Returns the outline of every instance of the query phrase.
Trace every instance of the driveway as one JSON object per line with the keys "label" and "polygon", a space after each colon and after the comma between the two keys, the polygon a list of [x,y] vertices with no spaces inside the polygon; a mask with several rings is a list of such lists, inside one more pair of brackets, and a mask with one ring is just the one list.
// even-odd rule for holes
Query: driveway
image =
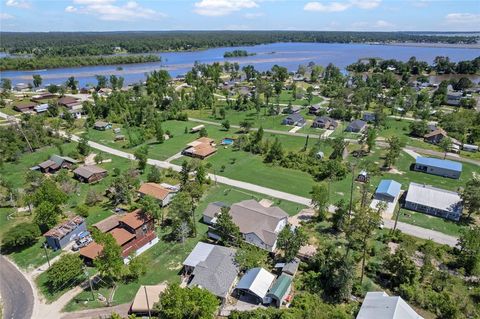
{"label": "driveway", "polygon": [[0,255],[0,291],[2,298],[4,308],[3,309],[3,317],[9,319],[30,319],[32,315],[34,303],[34,297],[32,288],[21,272],[9,261],[5,257]]}

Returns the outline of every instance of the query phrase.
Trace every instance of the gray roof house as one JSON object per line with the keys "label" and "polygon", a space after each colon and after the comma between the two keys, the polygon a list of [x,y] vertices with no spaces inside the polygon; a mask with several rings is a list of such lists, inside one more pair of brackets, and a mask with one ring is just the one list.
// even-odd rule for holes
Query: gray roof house
{"label": "gray roof house", "polygon": [[349,124],[345,130],[347,132],[352,132],[359,133],[363,132],[366,128],[367,127],[367,123],[365,121],[361,120],[354,120]]}
{"label": "gray roof house", "polygon": [[384,292],[368,292],[361,307],[356,319],[424,319],[419,315],[399,296],[389,296]]}
{"label": "gray roof house", "polygon": [[407,209],[416,211],[452,220],[459,220],[463,210],[461,198],[458,193],[434,187],[427,185],[414,183],[412,182],[409,186],[404,206]]}
{"label": "gray roof house", "polygon": [[446,103],[448,105],[455,106],[459,106],[463,97],[463,92],[458,92],[456,91],[450,92],[451,91],[447,92]]}
{"label": "gray roof house", "polygon": [[267,207],[263,206],[258,202],[254,200],[247,200],[233,204],[229,212],[235,224],[238,225],[245,241],[258,247],[266,250],[272,253],[276,248],[277,239],[279,232],[287,225],[288,214],[280,208],[275,206]]}
{"label": "gray roof house", "polygon": [[73,165],[77,163],[77,161],[76,160],[69,157],[56,155],[51,155],[49,159],[31,168],[31,170],[39,170],[43,173],[52,173],[57,171],[62,168],[69,168]]}
{"label": "gray roof house", "polygon": [[221,299],[225,300],[232,289],[238,275],[238,268],[234,260],[236,249],[199,242],[192,251],[183,264],[185,272],[191,275],[188,285],[190,287],[197,286],[207,290]]}
{"label": "gray roof house", "polygon": [[287,116],[287,117],[283,119],[282,124],[285,125],[290,125],[301,126],[305,125],[306,121],[303,116],[297,113],[294,113]]}
{"label": "gray roof house", "polygon": [[239,281],[235,288],[236,292],[240,294],[247,294],[255,298],[257,303],[267,303],[267,294],[275,279],[275,276],[263,268],[257,267],[258,268],[253,268],[247,271]]}
{"label": "gray roof house", "polygon": [[312,124],[312,127],[317,128],[334,129],[338,126],[338,122],[331,118],[326,116],[319,116],[321,117],[316,117]]}
{"label": "gray roof house", "polygon": [[227,207],[229,207],[229,205],[225,203],[221,202],[212,202],[214,203],[209,203],[202,215],[203,222],[210,225],[214,224],[216,221],[216,216],[220,213],[222,208]]}

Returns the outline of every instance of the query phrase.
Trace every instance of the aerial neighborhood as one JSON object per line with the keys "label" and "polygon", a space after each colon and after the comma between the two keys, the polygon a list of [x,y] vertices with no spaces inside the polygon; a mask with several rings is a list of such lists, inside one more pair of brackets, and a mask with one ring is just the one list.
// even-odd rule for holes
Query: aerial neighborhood
{"label": "aerial neighborhood", "polygon": [[[460,46],[478,43],[478,35],[452,36],[381,32],[260,32],[203,31],[197,32],[72,33],[70,40],[60,34],[5,33],[1,66],[0,113],[0,230],[1,252],[0,286],[17,284],[24,295],[19,297],[9,289],[0,289],[2,314],[7,318],[169,318],[410,319],[467,319],[480,317],[480,58]],[[326,54],[321,43],[335,52],[337,46],[348,46],[355,59],[338,56],[325,64]],[[90,1],[74,1],[65,13],[91,10]],[[457,45],[451,57],[436,52],[434,48]],[[139,12],[151,16],[133,1],[121,8]],[[358,45],[381,51],[368,59]],[[409,59],[395,57],[397,47],[412,53]],[[305,6],[323,12],[329,3]],[[107,6],[121,7],[113,0]],[[348,7],[362,7],[354,1]]]}

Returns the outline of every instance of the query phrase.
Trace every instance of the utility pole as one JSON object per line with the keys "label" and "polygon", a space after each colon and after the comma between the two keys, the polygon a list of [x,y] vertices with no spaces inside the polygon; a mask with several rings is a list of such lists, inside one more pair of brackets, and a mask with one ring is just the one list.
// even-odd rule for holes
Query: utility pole
{"label": "utility pole", "polygon": [[87,276],[89,284],[90,289],[92,296],[92,301],[95,301],[95,296],[93,292],[93,289],[91,279],[87,271],[85,265],[84,267],[84,274]]}
{"label": "utility pole", "polygon": [[355,177],[354,170],[355,172],[355,167],[356,166],[352,165],[352,172],[351,189],[350,199],[349,208],[349,216],[350,218],[352,213],[353,197],[354,179]]}
{"label": "utility pole", "polygon": [[151,311],[149,303],[148,295],[147,292],[145,284],[144,287],[143,285],[144,289],[146,300],[148,312],[148,317],[151,319]]}
{"label": "utility pole", "polygon": [[48,266],[49,269],[51,265],[50,266],[50,262],[47,249],[47,244],[48,243],[44,242],[43,246],[47,260]]}
{"label": "utility pole", "polygon": [[399,216],[400,212],[400,205],[398,202],[398,208],[396,214],[394,226],[392,230],[392,234],[394,233],[396,229]]}

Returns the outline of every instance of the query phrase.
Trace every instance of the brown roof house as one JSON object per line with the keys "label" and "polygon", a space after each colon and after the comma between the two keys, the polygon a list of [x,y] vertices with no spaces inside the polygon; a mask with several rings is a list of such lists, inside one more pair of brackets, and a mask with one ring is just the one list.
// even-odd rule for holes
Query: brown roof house
{"label": "brown roof house", "polygon": [[[103,232],[111,234],[117,243],[122,249],[122,255],[124,263],[128,263],[132,254],[136,256],[142,253],[157,243],[158,239],[154,231],[154,221],[149,215],[144,213],[140,208],[122,216],[111,216],[93,226]],[[91,264],[96,257],[100,254],[103,248],[99,244],[92,242],[87,246],[80,249],[80,256],[84,259],[86,263]]]}
{"label": "brown roof house", "polygon": [[164,207],[170,203],[173,198],[179,191],[179,187],[173,186],[172,185],[152,183],[143,183],[138,190],[139,195],[142,196],[148,195],[158,200],[162,207]]}
{"label": "brown roof house", "polygon": [[31,170],[38,170],[42,172],[43,173],[53,173],[57,171],[62,168],[70,169],[73,165],[77,163],[77,161],[69,157],[65,157],[57,155],[52,155],[49,159],[31,168]]}
{"label": "brown roof house", "polygon": [[183,155],[192,157],[197,158],[203,159],[213,154],[217,151],[214,140],[207,137],[202,137],[198,139],[186,145],[188,146],[182,152]]}
{"label": "brown roof house", "polygon": [[107,170],[104,169],[95,165],[84,165],[86,166],[81,166],[76,169],[73,171],[74,175],[75,178],[82,182],[89,183],[95,182],[100,180],[107,176]]}
{"label": "brown roof house", "polygon": [[432,144],[436,144],[440,142],[443,138],[447,137],[447,133],[442,129],[440,128],[438,128],[433,131],[425,135],[424,136],[424,141]]}
{"label": "brown roof house", "polygon": [[[279,232],[286,226],[288,218],[288,214],[279,207],[263,205],[255,200],[244,200],[244,201],[234,204],[230,208],[229,213],[232,217],[234,223],[239,227],[245,241],[251,244],[268,251],[271,252],[275,251]],[[215,239],[220,238],[215,233],[215,226],[213,226],[209,232],[209,236]]]}
{"label": "brown roof house", "polygon": [[34,111],[34,109],[37,104],[34,102],[29,101],[27,102],[22,102],[14,105],[14,110],[15,110],[22,113]]}

